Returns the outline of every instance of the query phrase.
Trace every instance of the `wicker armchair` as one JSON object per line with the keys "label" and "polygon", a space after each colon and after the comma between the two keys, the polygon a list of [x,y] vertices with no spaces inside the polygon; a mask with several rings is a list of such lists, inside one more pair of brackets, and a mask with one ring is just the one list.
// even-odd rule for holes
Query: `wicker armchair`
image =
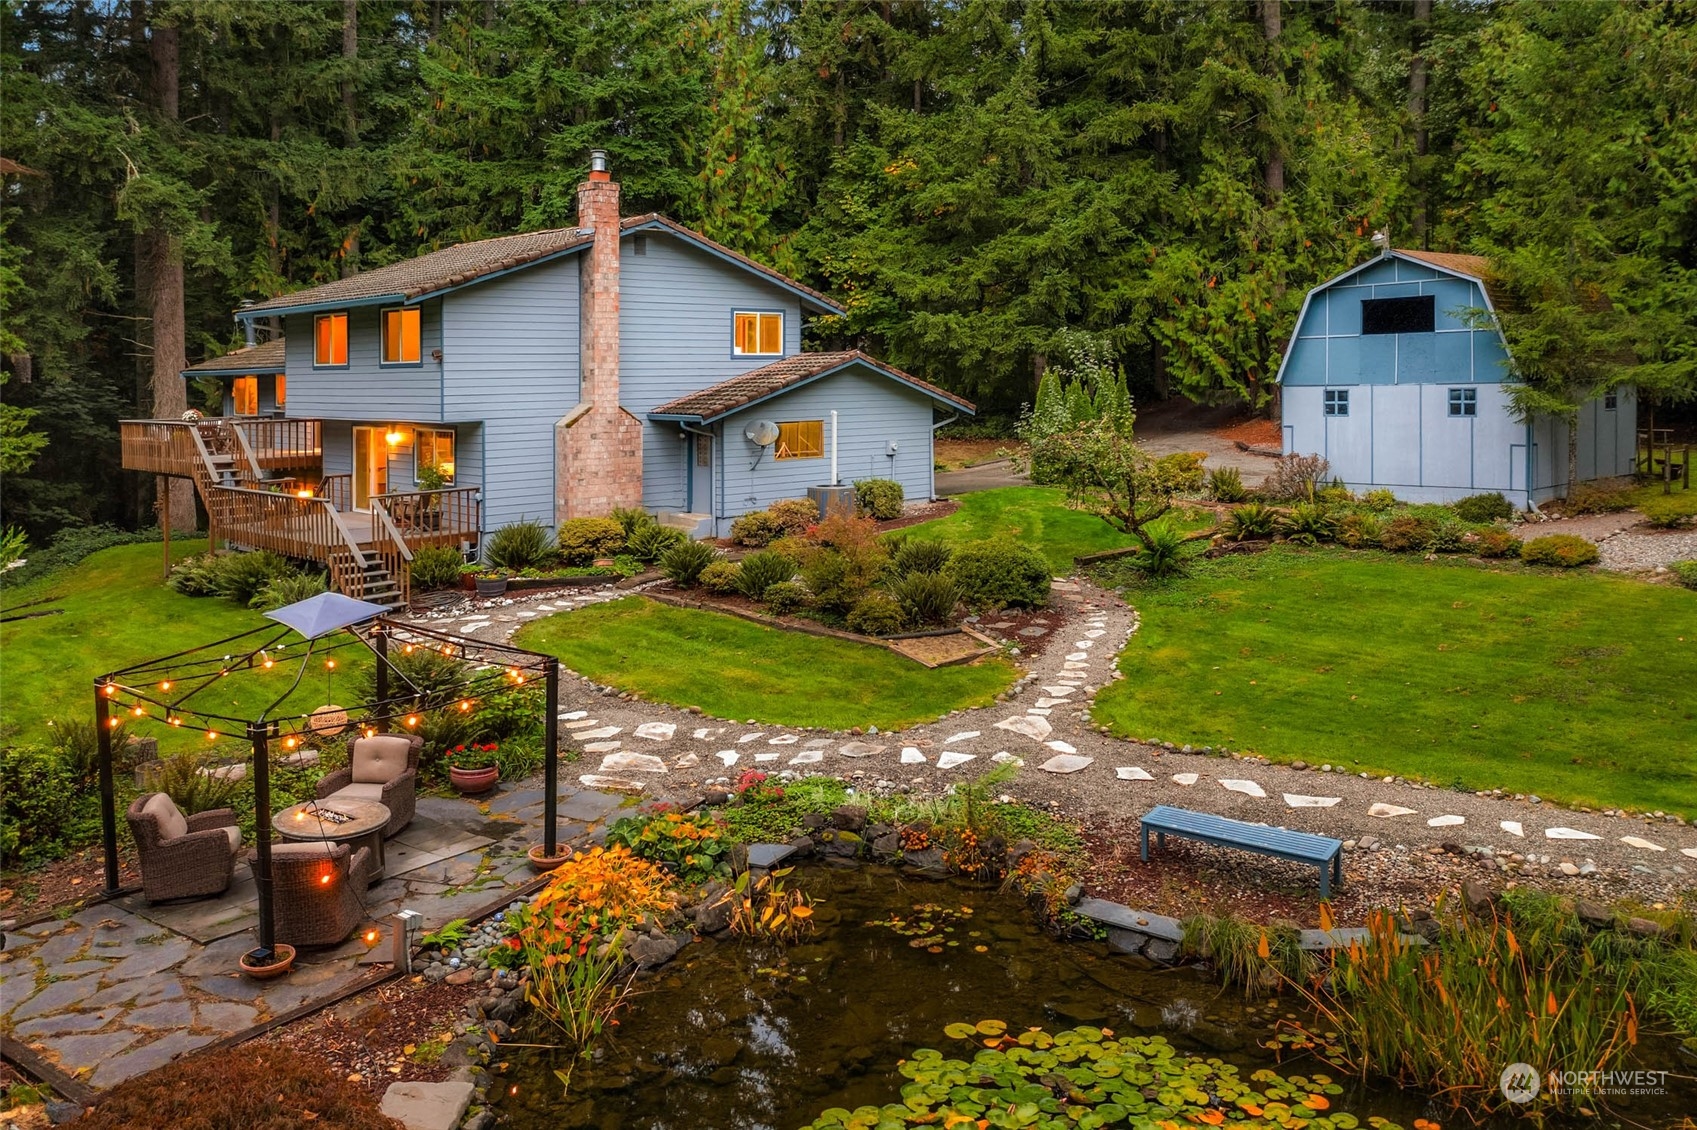
{"label": "wicker armchair", "polygon": [[357,740],[351,745],[351,765],[322,777],[317,784],[317,798],[321,800],[343,797],[381,802],[392,815],[384,828],[384,837],[393,836],[408,824],[415,815],[417,772],[424,741],[420,736],[383,734]]}
{"label": "wicker armchair", "polygon": [[301,842],[272,844],[271,857],[274,925],[276,940],[293,945],[334,945],[346,939],[366,917],[361,895],[369,884],[372,864],[369,849],[362,847],[352,851],[347,843]]}
{"label": "wicker armchair", "polygon": [[151,902],[170,899],[216,895],[229,888],[240,843],[240,832],[233,812],[226,807],[184,817],[170,797],[162,792],[139,795],[127,809],[127,818],[137,845],[145,898]]}

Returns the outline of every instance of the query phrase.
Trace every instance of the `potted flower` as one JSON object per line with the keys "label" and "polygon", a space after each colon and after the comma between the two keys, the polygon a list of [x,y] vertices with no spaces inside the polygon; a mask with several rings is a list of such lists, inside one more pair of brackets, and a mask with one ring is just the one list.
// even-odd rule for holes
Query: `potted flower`
{"label": "potted flower", "polygon": [[422,528],[429,530],[441,529],[441,496],[435,493],[443,490],[448,486],[446,476],[436,464],[424,464],[417,468],[415,479],[418,490],[427,494],[422,501],[417,517]]}
{"label": "potted flower", "polygon": [[484,571],[476,574],[476,592],[479,597],[494,597],[503,595],[507,589],[509,577],[504,572],[496,571]]}
{"label": "potted flower", "polygon": [[496,743],[458,745],[451,750],[447,758],[450,781],[456,790],[463,794],[474,794],[488,791],[496,785],[499,779],[498,747]]}

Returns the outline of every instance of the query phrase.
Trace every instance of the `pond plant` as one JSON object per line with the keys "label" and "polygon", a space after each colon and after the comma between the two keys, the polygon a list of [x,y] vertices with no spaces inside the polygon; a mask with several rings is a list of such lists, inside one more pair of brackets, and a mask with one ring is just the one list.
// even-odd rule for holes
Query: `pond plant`
{"label": "pond plant", "polygon": [[783,942],[793,942],[814,929],[812,901],[803,890],[785,885],[783,880],[791,874],[793,867],[764,872],[757,875],[752,871],[741,872],[733,883],[730,928],[733,933]]}
{"label": "pond plant", "polygon": [[708,813],[688,814],[664,808],[620,819],[608,829],[607,843],[626,846],[635,856],[660,864],[685,884],[697,885],[729,870],[727,855],[730,844],[724,825]]}

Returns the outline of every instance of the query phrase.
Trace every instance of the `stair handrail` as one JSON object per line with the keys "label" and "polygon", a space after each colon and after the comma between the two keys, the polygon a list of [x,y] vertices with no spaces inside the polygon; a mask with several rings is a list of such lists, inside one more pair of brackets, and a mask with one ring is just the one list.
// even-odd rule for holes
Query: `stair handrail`
{"label": "stair handrail", "polygon": [[240,421],[223,420],[220,425],[235,434],[238,444],[245,458],[255,480],[264,478],[262,470],[250,443],[245,429]]}
{"label": "stair handrail", "polygon": [[408,567],[413,558],[413,554],[385,506],[378,497],[372,496],[369,501],[370,512],[388,536],[393,549],[383,554],[386,567],[390,569],[391,576],[404,603],[410,600],[410,571]]}

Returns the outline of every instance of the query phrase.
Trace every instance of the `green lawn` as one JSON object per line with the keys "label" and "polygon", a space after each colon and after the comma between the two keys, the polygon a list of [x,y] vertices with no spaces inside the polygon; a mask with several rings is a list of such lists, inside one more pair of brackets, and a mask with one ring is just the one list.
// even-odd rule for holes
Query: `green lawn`
{"label": "green lawn", "polygon": [[1341,764],[1355,771],[1414,776],[1473,789],[1501,788],[1592,806],[1697,812],[1697,593],[1600,574],[1553,574],[1521,568],[1494,570],[1454,560],[1421,562],[1375,554],[1279,549],[1261,555],[1196,563],[1191,575],[1169,585],[1130,591],[1143,623],[1119,661],[1126,678],[1101,691],[1092,715],[1122,735],[1254,751],[1278,760]]}
{"label": "green lawn", "polygon": [[1074,557],[1131,545],[1131,540],[1091,514],[1066,508],[1062,489],[1050,487],[1007,487],[961,495],[959,509],[949,516],[906,529],[902,533],[960,544],[1009,537],[1041,549],[1058,577],[1072,573]]}
{"label": "green lawn", "polygon": [[[73,568],[4,594],[5,617],[56,609],[56,614],[0,623],[0,728],[22,742],[43,742],[48,719],[77,715],[92,717],[92,679],[112,670],[228,637],[272,622],[223,598],[187,598],[165,587],[160,579],[160,545],[138,544],[98,551]],[[281,662],[273,670],[232,676],[229,687],[205,690],[195,701],[218,713],[239,717],[268,705],[284,693],[298,668]],[[365,650],[349,648],[336,652],[339,664],[332,686],[333,699],[346,703],[356,696],[360,669],[370,664]],[[326,702],[326,674],[321,667],[307,673],[285,705],[285,711],[304,712]],[[196,740],[184,732],[145,724],[133,728],[138,735],[159,737],[165,750],[192,745]],[[173,559],[205,549],[202,542],[173,542]]]}
{"label": "green lawn", "polygon": [[630,597],[535,621],[521,629],[515,640],[519,645],[556,655],[570,668],[601,683],[638,693],[648,700],[698,707],[717,718],[754,719],[767,724],[843,729],[871,725],[887,730],[935,719],[950,710],[987,704],[1013,681],[1016,671],[1002,659],[986,659],[974,665],[929,669],[879,647],[770,628],[725,614],[677,608],[638,597]]}

